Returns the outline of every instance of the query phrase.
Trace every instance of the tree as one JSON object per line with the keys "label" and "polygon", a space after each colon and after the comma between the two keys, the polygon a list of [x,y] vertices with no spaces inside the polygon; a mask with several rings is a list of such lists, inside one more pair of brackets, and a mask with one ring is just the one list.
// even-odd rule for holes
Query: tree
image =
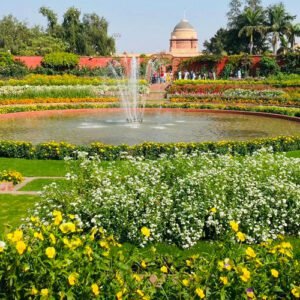
{"label": "tree", "polygon": [[286,32],[286,33],[288,40],[289,44],[290,42],[290,47],[292,51],[293,51],[295,44],[296,40],[297,39],[295,38],[300,36],[300,23],[294,24],[290,23],[287,25]]}
{"label": "tree", "polygon": [[85,48],[83,44],[82,33],[83,32],[80,20],[80,11],[74,7],[70,7],[65,13],[63,17],[63,22],[62,24],[64,40],[69,44],[69,50],[74,53],[81,54],[85,53],[84,52]]}
{"label": "tree", "polygon": [[237,19],[241,14],[242,13],[241,6],[242,8],[242,4],[241,0],[231,0],[229,4],[229,8],[230,8],[229,12],[227,14],[228,21],[227,26],[229,28],[233,28],[236,23]]}
{"label": "tree", "polygon": [[283,3],[278,3],[280,4],[273,5],[268,7],[267,12],[268,19],[267,21],[267,25],[268,31],[271,35],[271,42],[273,50],[273,54],[276,55],[277,53],[278,48],[278,44],[283,35],[284,35],[289,32],[288,31],[291,21],[295,19],[295,16],[293,16],[286,12],[285,5],[284,7]]}
{"label": "tree", "polygon": [[18,21],[16,18],[10,15],[3,17],[0,21],[0,48],[6,51],[10,51],[13,54],[18,54],[20,50],[26,47],[26,43],[32,36],[32,31],[28,28],[26,23]]}
{"label": "tree", "polygon": [[48,22],[47,33],[52,36],[55,37],[61,35],[61,29],[57,22],[58,22],[57,15],[57,14],[53,12],[50,8],[45,7],[41,7],[39,11],[43,16],[47,18]]}
{"label": "tree", "polygon": [[253,53],[254,43],[254,33],[259,33],[262,37],[264,33],[266,29],[266,28],[263,24],[264,19],[263,12],[261,9],[254,10],[250,8],[247,8],[244,12],[242,16],[244,20],[244,25],[240,30],[238,34],[240,36],[245,35],[250,38],[249,39],[249,43],[250,55],[254,54]]}
{"label": "tree", "polygon": [[262,1],[260,0],[246,0],[246,9],[249,8],[253,10],[262,9],[263,9],[262,5]]}
{"label": "tree", "polygon": [[83,30],[86,42],[85,49],[87,54],[90,55],[98,54],[103,55],[110,55],[115,52],[115,42],[113,38],[108,36],[108,23],[103,17],[99,17],[97,14],[93,13],[94,14],[85,14],[83,17]]}

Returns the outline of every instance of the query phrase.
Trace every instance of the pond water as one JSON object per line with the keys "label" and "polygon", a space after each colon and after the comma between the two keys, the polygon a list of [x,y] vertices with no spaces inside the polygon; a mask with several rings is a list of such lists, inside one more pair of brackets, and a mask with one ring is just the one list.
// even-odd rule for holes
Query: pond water
{"label": "pond water", "polygon": [[124,143],[132,145],[147,141],[158,142],[190,142],[232,140],[244,140],[256,138],[272,137],[282,135],[300,135],[300,123],[286,120],[260,116],[236,114],[227,114],[215,113],[157,109],[158,110],[146,110],[143,123],[127,123],[122,112],[117,110],[93,110],[86,112],[56,112],[46,116],[37,114],[36,115],[12,117],[0,119],[0,140],[17,140],[34,142],[34,144],[52,140],[69,142],[75,144],[87,144],[97,141],[115,145]]}

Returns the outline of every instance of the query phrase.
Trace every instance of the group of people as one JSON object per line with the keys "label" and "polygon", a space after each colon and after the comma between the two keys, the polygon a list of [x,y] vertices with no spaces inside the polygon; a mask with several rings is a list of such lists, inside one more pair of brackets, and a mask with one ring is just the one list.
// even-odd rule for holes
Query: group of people
{"label": "group of people", "polygon": [[161,71],[163,72],[155,72],[152,74],[151,81],[152,84],[163,83],[169,83],[173,81],[173,73],[171,72],[167,72]]}
{"label": "group of people", "polygon": [[[195,80],[199,79],[200,80],[205,80],[209,79],[211,80],[215,80],[217,79],[215,71],[211,72],[200,72],[196,73],[195,71],[184,71],[179,70],[175,79],[182,80]],[[174,78],[173,72],[172,71],[168,72],[160,71],[162,72],[154,72],[151,77],[151,84],[168,83],[172,82]]]}
{"label": "group of people", "polygon": [[216,73],[214,72],[215,71],[206,73],[206,72],[201,73],[197,73],[194,71],[187,71],[181,72],[183,71],[178,71],[178,74],[177,79],[180,80],[184,79],[185,80],[195,80],[199,79],[200,80],[204,80],[209,79],[214,80],[218,79],[216,77]]}

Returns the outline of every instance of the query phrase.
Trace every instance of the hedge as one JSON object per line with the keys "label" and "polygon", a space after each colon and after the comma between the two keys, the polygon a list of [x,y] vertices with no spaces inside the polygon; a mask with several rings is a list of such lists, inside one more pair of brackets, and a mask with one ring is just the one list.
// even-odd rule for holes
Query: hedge
{"label": "hedge", "polygon": [[151,159],[155,159],[164,154],[173,154],[179,151],[189,154],[196,151],[205,152],[212,152],[218,154],[222,154],[229,153],[233,155],[245,155],[250,154],[264,147],[272,147],[274,152],[282,152],[300,150],[300,136],[282,136],[274,138],[255,139],[248,141],[229,141],[209,142],[187,143],[156,143],[148,142],[133,146],[125,145],[114,146],[97,142],[89,145],[74,145],[63,142],[50,142],[34,145],[28,142],[14,141],[0,141],[0,157],[34,159],[57,160],[62,160],[67,156],[76,157],[76,151],[84,151],[91,155],[98,155],[103,160],[115,160],[122,159],[123,155],[142,156]]}

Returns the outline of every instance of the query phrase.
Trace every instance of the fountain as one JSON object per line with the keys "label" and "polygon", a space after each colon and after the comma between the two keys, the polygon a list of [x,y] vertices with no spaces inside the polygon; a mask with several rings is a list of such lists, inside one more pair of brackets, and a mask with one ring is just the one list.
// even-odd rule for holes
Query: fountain
{"label": "fountain", "polygon": [[118,73],[115,66],[111,62],[110,67],[114,76],[117,80],[117,83],[121,100],[121,105],[124,110],[126,117],[127,123],[141,123],[143,122],[145,106],[146,102],[144,98],[140,95],[139,90],[140,85],[139,78],[139,74],[140,70],[139,65],[139,59],[136,57],[132,57],[129,65],[127,58],[126,68],[125,72]]}

